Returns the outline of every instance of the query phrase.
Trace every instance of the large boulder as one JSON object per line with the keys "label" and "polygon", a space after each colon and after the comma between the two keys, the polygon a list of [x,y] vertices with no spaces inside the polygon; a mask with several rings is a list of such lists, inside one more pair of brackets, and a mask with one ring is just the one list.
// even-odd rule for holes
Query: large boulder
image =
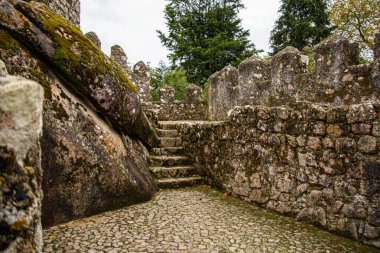
{"label": "large boulder", "polygon": [[10,76],[6,76],[6,71],[0,59],[0,252],[42,252],[41,204],[42,192],[41,185],[42,177],[41,160],[40,158],[41,152],[39,141],[42,131],[42,113],[43,89],[37,83],[18,77]]}
{"label": "large boulder", "polygon": [[0,0],[0,56],[8,68],[9,73],[16,74],[38,81],[44,89],[45,97],[44,103],[42,147],[43,187],[44,197],[42,207],[42,224],[48,226],[135,203],[148,200],[152,197],[156,189],[149,171],[149,167],[146,160],[147,150],[144,145],[156,146],[157,137],[141,108],[139,99],[134,87],[117,64],[107,57],[76,28],[52,12],[42,3],[18,1],[17,7],[20,11],[6,1]]}

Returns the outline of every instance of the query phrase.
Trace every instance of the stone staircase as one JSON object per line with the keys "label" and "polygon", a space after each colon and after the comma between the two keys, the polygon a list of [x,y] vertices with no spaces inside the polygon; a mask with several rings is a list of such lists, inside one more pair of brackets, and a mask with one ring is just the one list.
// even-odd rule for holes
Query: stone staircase
{"label": "stone staircase", "polygon": [[159,121],[157,132],[160,142],[159,148],[154,148],[151,155],[148,157],[148,161],[151,167],[150,168],[151,172],[156,180],[158,187],[162,189],[165,188],[172,188],[185,187],[204,183],[203,178],[199,176],[197,169],[191,165],[190,159],[186,156],[184,156],[184,149],[182,146],[182,140],[176,128],[176,122],[170,121]]}

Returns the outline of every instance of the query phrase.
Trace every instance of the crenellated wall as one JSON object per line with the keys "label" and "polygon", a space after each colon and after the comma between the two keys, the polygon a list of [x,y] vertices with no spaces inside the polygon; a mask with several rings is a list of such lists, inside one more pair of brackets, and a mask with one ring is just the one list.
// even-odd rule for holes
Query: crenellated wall
{"label": "crenellated wall", "polygon": [[[338,35],[333,35],[316,46],[314,51],[315,65],[315,72],[310,74],[307,70],[308,58],[292,47],[287,47],[276,55],[269,61],[253,57],[249,58],[240,64],[238,69],[229,66],[211,76],[208,83],[209,120],[222,120],[227,118],[228,111],[239,105],[265,105],[269,106],[290,105],[300,101],[305,101],[328,104],[334,106],[347,105],[368,102],[380,102],[379,77],[379,56],[375,53],[374,64],[358,64],[359,49],[357,45]],[[378,32],[376,36],[378,42],[379,38]]]}
{"label": "crenellated wall", "polygon": [[270,62],[258,58],[252,57],[241,63],[238,69],[229,66],[211,76],[208,87],[208,118],[215,121],[177,123],[177,128],[181,135],[185,152],[211,184],[245,200],[271,210],[303,220],[325,229],[354,239],[380,249],[380,132],[379,53],[380,37],[377,32],[375,42],[375,58],[373,64],[358,64],[358,50],[356,45],[337,35],[332,36],[315,47],[315,73],[307,73],[307,60],[297,49],[289,47],[274,56]]}
{"label": "crenellated wall", "polygon": [[163,87],[159,90],[160,101],[152,101],[143,103],[143,109],[146,113],[152,122],[159,120],[162,121],[191,120],[195,121],[204,120],[206,119],[207,105],[205,101],[201,99],[202,93],[201,87],[191,84],[186,89],[186,100],[182,101],[175,100],[175,90],[171,87],[167,86]]}

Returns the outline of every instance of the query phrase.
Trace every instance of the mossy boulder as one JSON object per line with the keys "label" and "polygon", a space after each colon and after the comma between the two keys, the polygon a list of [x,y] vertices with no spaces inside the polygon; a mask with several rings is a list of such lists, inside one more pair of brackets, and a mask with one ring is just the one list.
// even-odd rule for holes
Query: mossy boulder
{"label": "mossy boulder", "polygon": [[[0,0],[0,57],[4,62],[10,75],[19,75],[37,81],[44,89],[45,96],[43,108],[43,135],[41,140],[43,177],[42,184],[44,196],[42,204],[42,224],[48,226],[95,214],[101,212],[148,200],[154,195],[156,189],[149,171],[149,166],[146,159],[148,152],[142,143],[153,145],[157,138],[140,107],[140,103],[133,86],[113,62],[83,38],[78,39],[80,45],[85,44],[79,54],[90,57],[87,62],[80,57],[73,59],[76,51],[67,52],[68,56],[61,53],[67,41],[75,45],[74,36],[81,37],[80,31],[74,27],[76,35],[65,34],[60,42],[54,34],[49,34],[42,25],[42,21],[55,17],[69,30],[70,25],[52,13],[43,4],[18,2],[18,8],[29,14],[28,18],[18,11],[7,1]],[[96,99],[105,94],[110,99],[107,107]],[[36,13],[41,13],[41,24],[37,18]],[[63,31],[57,28],[58,33]]]}
{"label": "mossy boulder", "polygon": [[44,62],[50,65],[55,73],[60,76],[60,79],[83,98],[102,115],[121,133],[136,135],[141,141],[150,146],[154,146],[158,143],[156,136],[140,107],[140,101],[135,87],[123,72],[121,68],[105,55],[76,27],[49,9],[46,5],[34,1],[30,2],[18,1],[14,6],[7,1],[0,2],[1,8],[0,27],[6,30],[25,45]]}

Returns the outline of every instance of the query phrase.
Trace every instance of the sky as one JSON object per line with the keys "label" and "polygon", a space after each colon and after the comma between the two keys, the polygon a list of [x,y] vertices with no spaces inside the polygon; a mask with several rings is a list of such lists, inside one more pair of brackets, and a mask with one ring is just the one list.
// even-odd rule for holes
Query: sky
{"label": "sky", "polygon": [[[165,23],[164,14],[165,0],[81,0],[81,30],[85,33],[93,31],[97,34],[102,43],[102,51],[108,55],[110,54],[110,48],[116,44],[120,45],[126,53],[130,64],[133,65],[141,60],[149,64],[153,67],[158,66],[159,61],[169,62],[167,56],[169,52],[161,43],[155,30],[167,31]],[[250,30],[250,40],[255,44],[257,49],[262,49],[267,53],[269,50],[269,39],[270,33],[278,16],[277,12],[280,6],[280,0],[242,0],[246,8],[239,13],[244,28]]]}

